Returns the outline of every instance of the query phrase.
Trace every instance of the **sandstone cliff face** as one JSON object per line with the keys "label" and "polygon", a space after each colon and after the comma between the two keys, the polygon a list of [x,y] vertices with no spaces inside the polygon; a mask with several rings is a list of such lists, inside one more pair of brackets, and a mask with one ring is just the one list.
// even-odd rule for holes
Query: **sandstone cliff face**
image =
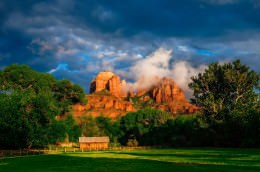
{"label": "sandstone cliff face", "polygon": [[120,79],[119,76],[115,75],[111,76],[113,77],[108,81],[108,87],[107,89],[109,90],[111,94],[117,97],[120,97],[121,89],[120,83]]}
{"label": "sandstone cliff face", "polygon": [[104,72],[100,72],[96,77],[95,80],[94,80],[91,82],[90,93],[101,91],[104,89],[106,89],[108,86],[108,81],[112,78],[114,74],[112,72],[108,71],[102,71]]}
{"label": "sandstone cliff face", "polygon": [[151,100],[155,100],[153,104],[148,104],[153,108],[157,108],[174,114],[181,113],[194,113],[199,111],[198,107],[195,106],[189,103],[186,98],[183,90],[180,88],[178,86],[172,79],[168,78],[162,78],[154,85],[149,88],[140,90],[137,92],[137,96],[140,96],[139,100],[145,103]]}
{"label": "sandstone cliff face", "polygon": [[113,118],[114,118],[125,115],[127,112],[131,111],[135,111],[134,107],[130,102],[122,100],[112,96],[106,95],[101,95],[89,94],[91,95],[86,95],[87,100],[88,98],[88,103],[85,105],[84,106],[79,104],[74,105],[72,108],[75,116],[90,115],[94,116],[94,117],[98,116],[102,114],[108,117]]}
{"label": "sandstone cliff face", "polygon": [[125,80],[121,80],[123,81],[120,81],[120,89],[121,87],[120,92],[120,97],[124,97],[122,98],[128,97],[128,93],[129,91],[127,87],[127,84]]}
{"label": "sandstone cliff face", "polygon": [[183,90],[179,88],[175,82],[171,79],[167,78],[162,78],[162,79],[158,84],[158,85],[153,88],[152,87],[151,94],[153,99],[155,99],[156,103],[172,102],[176,102],[178,101],[182,102],[186,102],[186,99]]}
{"label": "sandstone cliff face", "polygon": [[103,71],[102,73],[101,71],[91,83],[90,89],[90,93],[93,93],[98,92],[103,90],[107,90],[111,93],[110,94],[116,97],[127,97],[127,93],[128,92],[124,91],[126,84],[125,80],[121,81],[119,76],[109,71]]}

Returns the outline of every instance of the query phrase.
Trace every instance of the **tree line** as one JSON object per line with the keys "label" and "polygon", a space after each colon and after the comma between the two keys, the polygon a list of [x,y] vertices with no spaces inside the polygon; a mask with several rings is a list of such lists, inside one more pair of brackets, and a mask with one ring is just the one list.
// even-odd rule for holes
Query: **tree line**
{"label": "tree line", "polygon": [[76,120],[69,113],[70,106],[75,103],[86,103],[84,92],[80,86],[67,80],[57,80],[49,74],[37,72],[25,65],[10,65],[0,72],[0,147],[5,148],[19,148],[42,147],[66,140],[76,142],[79,136],[109,136],[112,143],[130,146],[142,145],[171,147],[178,146],[205,146],[228,147],[260,147],[260,123],[259,74],[237,60],[233,62],[224,64],[214,63],[210,64],[206,70],[196,76],[192,77],[192,82],[188,85],[193,91],[194,98],[191,101],[199,107],[202,112],[192,115],[180,115],[176,118],[173,118],[166,112],[155,109],[141,109],[135,112],[130,112],[121,118],[113,120],[102,115],[95,118],[91,116],[82,116]]}

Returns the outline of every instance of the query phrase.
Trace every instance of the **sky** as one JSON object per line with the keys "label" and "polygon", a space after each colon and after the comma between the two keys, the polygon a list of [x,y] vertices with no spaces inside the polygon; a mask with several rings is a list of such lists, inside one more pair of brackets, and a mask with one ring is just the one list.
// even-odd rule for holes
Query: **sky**
{"label": "sky", "polygon": [[133,83],[138,83],[138,79],[143,76],[148,78],[156,75],[172,77],[185,91],[186,95],[190,94],[187,87],[190,77],[204,70],[206,65],[213,62],[228,62],[238,59],[260,73],[260,0],[146,0],[86,0],[82,1],[68,0],[46,0],[42,1],[30,0],[0,0],[0,70],[11,64],[26,64],[38,71],[49,73],[59,79],[68,79],[75,83],[79,84],[88,92],[90,82],[99,71],[110,70],[118,74],[121,78]]}

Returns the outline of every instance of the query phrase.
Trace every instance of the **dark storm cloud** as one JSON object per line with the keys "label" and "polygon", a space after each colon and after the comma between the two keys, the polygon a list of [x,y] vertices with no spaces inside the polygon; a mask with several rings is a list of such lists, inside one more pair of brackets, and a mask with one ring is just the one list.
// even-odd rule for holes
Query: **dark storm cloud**
{"label": "dark storm cloud", "polygon": [[123,1],[119,0],[110,1],[102,0],[97,1],[49,0],[42,1],[30,0],[19,1],[11,0],[1,0],[0,5],[0,69],[13,63],[25,63],[42,72],[48,72],[59,78],[67,78],[82,85],[88,90],[86,84],[101,70],[108,69],[119,73],[124,78],[132,80],[131,67],[144,58],[161,47],[173,50],[173,55],[169,62],[187,61],[194,66],[198,66],[215,61],[227,61],[238,58],[259,72],[260,38],[260,3],[256,0],[185,0],[181,1],[163,0],[152,0],[148,1],[130,0]]}
{"label": "dark storm cloud", "polygon": [[[103,1],[102,6],[113,14],[115,22],[104,23],[94,18],[94,23],[91,17],[90,22],[95,26],[105,32],[119,30],[126,35],[132,35],[141,32],[150,32],[162,36],[192,37],[197,36],[203,37],[216,36],[223,34],[233,29],[238,30],[254,29],[259,29],[259,9],[254,6],[254,1],[250,1],[244,0],[240,1],[230,0],[214,0],[210,1],[192,0],[175,1],[167,0],[162,1],[152,0],[148,2],[135,0],[125,1],[116,0],[111,3],[111,1]],[[80,12],[84,11],[84,4],[80,9],[83,8]]]}

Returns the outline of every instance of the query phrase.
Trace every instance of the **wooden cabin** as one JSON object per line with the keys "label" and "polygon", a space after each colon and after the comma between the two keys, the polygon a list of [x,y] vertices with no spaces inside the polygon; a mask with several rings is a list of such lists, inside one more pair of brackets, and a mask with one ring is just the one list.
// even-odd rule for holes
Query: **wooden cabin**
{"label": "wooden cabin", "polygon": [[108,149],[109,145],[109,137],[105,136],[103,137],[79,137],[79,141],[80,147],[81,149],[90,150],[97,150]]}

